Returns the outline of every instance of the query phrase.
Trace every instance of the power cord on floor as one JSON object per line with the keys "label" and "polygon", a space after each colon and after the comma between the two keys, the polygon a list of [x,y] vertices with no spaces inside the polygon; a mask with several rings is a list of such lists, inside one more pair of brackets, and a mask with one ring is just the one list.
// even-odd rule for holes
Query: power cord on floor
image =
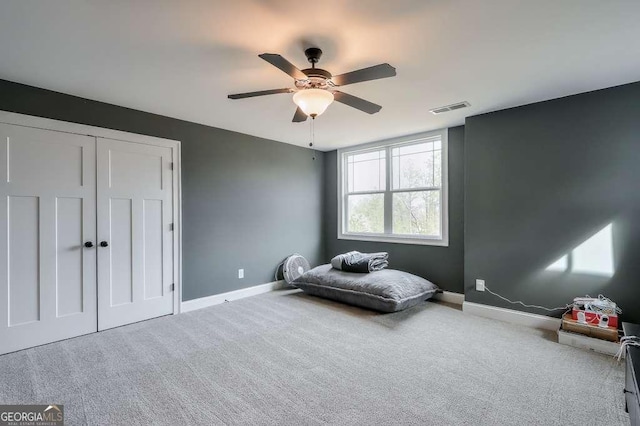
{"label": "power cord on floor", "polygon": [[509,303],[514,304],[520,305],[527,308],[534,308],[543,310],[551,312],[559,310],[566,310],[571,308],[574,304],[568,304],[560,307],[550,308],[542,306],[525,304],[524,302],[520,301],[513,301],[496,293],[492,291],[485,285],[485,291]]}
{"label": "power cord on floor", "polygon": [[631,346],[640,347],[640,338],[636,336],[625,336],[620,338],[620,347],[617,352],[615,356],[618,362],[619,361],[620,361],[626,347]]}

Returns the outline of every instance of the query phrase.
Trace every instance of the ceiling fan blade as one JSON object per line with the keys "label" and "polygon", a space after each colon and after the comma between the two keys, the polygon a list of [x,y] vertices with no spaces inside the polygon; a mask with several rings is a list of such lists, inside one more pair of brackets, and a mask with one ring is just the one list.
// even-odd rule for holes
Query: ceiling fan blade
{"label": "ceiling fan blade", "polygon": [[281,89],[274,89],[261,91],[251,92],[236,94],[228,95],[228,99],[240,99],[252,97],[268,95],[284,93],[290,93],[294,91],[293,89],[289,88],[283,88]]}
{"label": "ceiling fan blade", "polygon": [[342,86],[350,84],[396,76],[396,69],[387,63],[374,66],[350,72],[332,77],[332,80],[336,86]]}
{"label": "ceiling fan blade", "polygon": [[264,53],[257,56],[283,71],[292,77],[296,79],[303,80],[308,78],[304,73],[283,57],[278,54]]}
{"label": "ceiling fan blade", "polygon": [[334,100],[349,106],[370,114],[375,114],[381,110],[382,106],[373,103],[365,100],[361,98],[338,91],[334,91]]}
{"label": "ceiling fan blade", "polygon": [[307,120],[307,115],[298,107],[294,115],[292,122],[303,122]]}

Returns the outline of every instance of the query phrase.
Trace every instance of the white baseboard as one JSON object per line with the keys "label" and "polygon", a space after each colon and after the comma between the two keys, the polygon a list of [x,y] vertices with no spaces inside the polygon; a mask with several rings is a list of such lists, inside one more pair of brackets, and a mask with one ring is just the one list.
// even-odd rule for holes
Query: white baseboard
{"label": "white baseboard", "polygon": [[465,313],[498,320],[539,329],[557,331],[561,323],[561,319],[535,314],[475,303],[465,301],[463,304],[463,310]]}
{"label": "white baseboard", "polygon": [[465,297],[464,294],[446,291],[441,292],[443,293],[436,293],[433,297],[433,299],[453,304],[463,305]]}
{"label": "white baseboard", "polygon": [[181,303],[181,313],[189,312],[223,303],[227,301],[231,301],[269,292],[285,287],[285,283],[281,280],[246,288],[224,293],[196,299],[185,301]]}

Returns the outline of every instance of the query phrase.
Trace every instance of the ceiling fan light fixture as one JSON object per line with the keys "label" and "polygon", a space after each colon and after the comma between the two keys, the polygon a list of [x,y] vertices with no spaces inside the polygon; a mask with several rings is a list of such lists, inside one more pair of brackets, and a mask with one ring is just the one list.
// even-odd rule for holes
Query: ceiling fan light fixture
{"label": "ceiling fan light fixture", "polygon": [[293,95],[293,102],[308,116],[314,118],[322,114],[333,101],[335,96],[330,92],[323,89],[312,88],[310,89],[304,89],[297,92]]}

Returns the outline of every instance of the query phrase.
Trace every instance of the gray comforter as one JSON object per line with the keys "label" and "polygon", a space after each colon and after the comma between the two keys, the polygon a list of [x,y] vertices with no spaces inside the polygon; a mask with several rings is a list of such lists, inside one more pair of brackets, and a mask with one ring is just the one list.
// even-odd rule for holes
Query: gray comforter
{"label": "gray comforter", "polygon": [[348,272],[367,273],[382,270],[388,266],[388,253],[384,252],[370,253],[363,253],[356,251],[352,251],[338,255],[331,259],[331,264],[333,268]]}
{"label": "gray comforter", "polygon": [[364,274],[344,272],[334,269],[329,263],[312,269],[293,282],[293,284],[309,294],[383,312],[394,312],[408,308],[432,297],[439,290],[436,285],[420,277],[404,272],[390,269]]}

